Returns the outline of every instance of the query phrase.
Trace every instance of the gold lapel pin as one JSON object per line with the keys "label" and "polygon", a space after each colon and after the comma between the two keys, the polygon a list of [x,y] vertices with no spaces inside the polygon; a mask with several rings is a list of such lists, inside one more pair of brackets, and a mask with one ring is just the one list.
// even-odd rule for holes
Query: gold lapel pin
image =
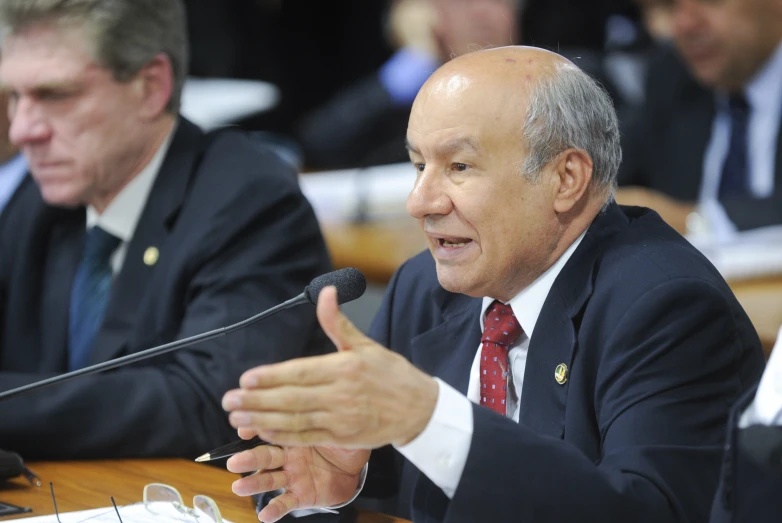
{"label": "gold lapel pin", "polygon": [[562,385],[566,383],[568,379],[568,368],[566,364],[562,363],[556,366],[554,377],[558,384]]}
{"label": "gold lapel pin", "polygon": [[159,251],[156,247],[152,246],[148,247],[144,253],[143,258],[144,263],[148,266],[154,266],[159,259]]}

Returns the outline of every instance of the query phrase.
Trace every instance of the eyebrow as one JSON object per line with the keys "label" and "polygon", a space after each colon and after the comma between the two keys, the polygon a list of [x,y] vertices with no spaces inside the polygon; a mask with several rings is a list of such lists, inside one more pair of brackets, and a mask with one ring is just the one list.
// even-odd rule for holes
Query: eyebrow
{"label": "eyebrow", "polygon": [[[465,150],[470,150],[476,153],[480,151],[480,148],[477,141],[471,137],[460,137],[450,140],[441,146],[437,146],[436,150],[441,153],[452,153]],[[405,142],[406,149],[410,152],[420,154],[420,152],[410,141],[406,139]]]}

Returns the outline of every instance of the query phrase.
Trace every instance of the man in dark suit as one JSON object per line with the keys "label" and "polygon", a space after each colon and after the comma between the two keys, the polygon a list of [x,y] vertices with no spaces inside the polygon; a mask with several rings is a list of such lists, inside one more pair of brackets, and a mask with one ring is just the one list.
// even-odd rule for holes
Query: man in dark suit
{"label": "man in dark suit", "polygon": [[715,497],[711,523],[738,523],[743,522],[770,523],[779,521],[782,514],[782,418],[782,329],[758,387],[751,390],[736,404],[730,418],[728,438],[718,492]]}
{"label": "man in dark suit", "polygon": [[[187,53],[183,11],[179,0],[92,0],[86,1],[14,0],[1,3],[0,14],[3,35],[0,80],[10,90],[11,137],[28,159],[32,176],[21,187],[0,221],[0,387],[7,389],[237,322],[300,293],[311,278],[329,270],[328,256],[314,214],[298,188],[295,173],[274,154],[236,130],[207,135],[178,114]],[[273,320],[215,340],[106,373],[83,378],[0,403],[0,448],[15,450],[28,459],[115,458],[133,456],[194,456],[230,438],[231,430],[219,399],[248,366],[309,354],[319,333],[313,310],[302,308],[281,313]]]}
{"label": "man in dark suit", "polygon": [[737,232],[764,226],[782,224],[782,60],[782,3],[777,0],[722,0],[718,2],[699,0],[642,0],[647,9],[661,5],[667,10],[675,49],[664,49],[659,58],[649,66],[645,106],[625,130],[625,162],[620,173],[617,200],[622,203],[653,207],[677,230],[721,240],[730,238]]}
{"label": "man in dark suit", "polygon": [[397,51],[376,72],[341,90],[324,104],[305,115],[298,124],[295,136],[303,151],[307,166],[325,169],[385,164],[406,161],[407,157],[404,147],[405,132],[412,104],[417,92],[429,76],[443,61],[479,48],[508,44],[517,40],[517,18],[522,3],[517,0],[476,0],[468,2],[457,0],[394,0],[390,5],[388,33]]}
{"label": "man in dark suit", "polygon": [[399,494],[399,514],[418,522],[506,521],[675,522],[706,521],[716,487],[729,407],[760,375],[764,358],[757,334],[724,280],[703,256],[648,208],[619,208],[611,198],[621,154],[617,119],[610,98],[588,75],[558,55],[537,49],[511,47],[470,53],[441,67],[424,85],[413,106],[407,136],[411,159],[418,175],[407,205],[429,239],[430,250],[403,264],[394,277],[368,339],[340,315],[332,288],[322,291],[317,311],[320,324],[338,348],[338,353],[251,369],[222,400],[242,438],[256,434],[274,444],[233,456],[227,464],[234,472],[263,471],[233,484],[237,495],[284,488],[261,512],[261,521],[272,521],[298,508],[337,506],[350,500],[366,479],[362,495]]}

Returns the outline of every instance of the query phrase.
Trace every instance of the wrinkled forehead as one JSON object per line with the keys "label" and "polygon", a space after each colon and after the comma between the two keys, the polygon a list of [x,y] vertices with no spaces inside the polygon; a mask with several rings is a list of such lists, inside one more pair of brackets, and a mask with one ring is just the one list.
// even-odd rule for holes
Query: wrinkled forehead
{"label": "wrinkled forehead", "polygon": [[38,26],[4,37],[2,44],[2,59],[0,59],[0,80],[6,87],[31,88],[44,83],[60,83],[69,81],[87,74],[97,66],[82,36],[76,31],[48,26]]}

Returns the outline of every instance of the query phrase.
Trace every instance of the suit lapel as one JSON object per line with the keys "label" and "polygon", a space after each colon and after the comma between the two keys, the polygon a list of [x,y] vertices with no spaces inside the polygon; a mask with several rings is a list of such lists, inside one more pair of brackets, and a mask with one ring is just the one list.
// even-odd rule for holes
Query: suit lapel
{"label": "suit lapel", "polygon": [[[143,300],[149,291],[148,283],[158,262],[148,264],[145,260],[145,254],[150,247],[158,250],[158,258],[164,260],[167,248],[165,241],[184,199],[200,151],[199,142],[204,135],[197,127],[181,118],[176,132],[133,235],[128,245],[122,268],[112,284],[111,294],[102,326],[96,338],[95,347],[90,356],[90,364],[110,360],[125,351],[132,338]],[[147,333],[151,338],[155,333]]]}
{"label": "suit lapel", "polygon": [[775,171],[775,180],[774,191],[778,194],[782,194],[782,126],[778,132],[776,150],[776,154],[774,167]]}
{"label": "suit lapel", "polygon": [[49,241],[43,275],[41,302],[42,306],[41,325],[41,345],[40,362],[30,368],[38,368],[42,372],[60,372],[66,366],[68,346],[69,318],[71,285],[81,258],[85,236],[85,214],[83,208],[76,211],[51,208],[54,224]]}
{"label": "suit lapel", "polygon": [[[605,237],[613,234],[621,227],[627,223],[627,219],[616,204],[611,204],[605,211],[596,217],[579,245],[558,276],[543,306],[529,345],[520,409],[519,423],[540,434],[560,439],[564,437],[565,415],[570,374],[579,371],[574,365],[581,311],[593,292],[592,274]],[[566,366],[568,380],[560,383],[554,375],[560,365]]]}
{"label": "suit lapel", "polygon": [[716,112],[713,95],[693,83],[685,92],[685,96],[691,100],[682,104],[680,113],[676,117],[677,124],[676,129],[675,143],[688,145],[684,147],[677,147],[677,152],[670,167],[673,173],[677,173],[675,184],[681,195],[693,195],[696,199],[700,193],[703,177],[705,153],[712,135],[712,125]]}
{"label": "suit lapel", "polygon": [[463,295],[458,295],[439,289],[435,294],[435,299],[440,306],[444,321],[432,329],[417,336],[411,341],[411,359],[414,364],[430,375],[439,377],[459,391],[466,395],[469,383],[469,373],[479,345],[481,334],[479,320],[481,300]]}

